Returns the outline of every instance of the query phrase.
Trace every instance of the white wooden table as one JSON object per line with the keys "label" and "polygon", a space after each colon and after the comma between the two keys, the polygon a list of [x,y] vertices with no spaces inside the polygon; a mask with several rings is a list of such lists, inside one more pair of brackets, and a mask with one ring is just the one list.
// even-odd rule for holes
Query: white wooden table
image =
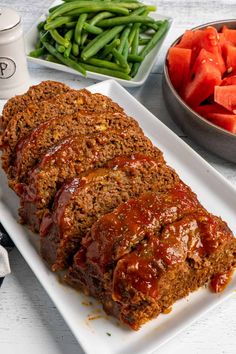
{"label": "white wooden table", "polygon": [[[82,350],[46,293],[16,248],[10,255],[12,273],[5,280],[0,291],[0,354],[82,354]],[[205,1],[179,0],[158,0],[158,6],[159,12],[174,18],[173,26],[150,77],[142,87],[130,90],[135,97],[177,134],[181,137],[232,183],[236,186],[236,166],[212,155],[194,144],[172,121],[164,105],[161,88],[163,59],[166,49],[177,36],[187,29],[205,22],[221,19],[234,18],[236,13],[236,0],[209,0]],[[224,353],[231,354],[236,353],[236,292],[231,298],[196,322],[157,352],[161,354],[181,354],[185,353],[198,354],[217,354]],[[0,5],[12,6],[21,14],[25,31],[27,31],[34,22],[51,4],[51,0],[36,1],[32,0],[1,0]],[[93,84],[93,80],[84,80],[73,75],[63,73],[36,66],[30,65],[30,72],[33,84],[43,80],[52,79],[65,82],[73,87],[78,88]],[[93,353],[96,354],[96,347]]]}

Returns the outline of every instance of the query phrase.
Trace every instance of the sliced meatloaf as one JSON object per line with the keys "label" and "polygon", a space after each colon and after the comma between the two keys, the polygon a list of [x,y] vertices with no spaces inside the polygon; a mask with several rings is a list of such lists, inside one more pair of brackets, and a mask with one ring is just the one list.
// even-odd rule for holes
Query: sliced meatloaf
{"label": "sliced meatloaf", "polygon": [[169,189],[179,182],[179,178],[173,170],[166,165],[150,157],[140,154],[136,154],[131,156],[119,156],[109,161],[106,167],[93,170],[93,171],[81,178],[76,178],[62,187],[58,192],[54,201],[54,207],[52,212],[46,213],[42,221],[40,229],[41,243],[41,254],[54,271],[65,268],[69,263],[76,250],[79,247],[81,238],[87,233],[92,225],[100,216],[111,211],[121,203],[127,201],[129,198],[138,196],[142,193],[149,191],[164,192]]}
{"label": "sliced meatloaf", "polygon": [[118,155],[129,154],[140,152],[153,157],[160,161],[163,161],[163,156],[160,150],[153,146],[150,140],[140,133],[133,134],[133,129],[124,132],[109,130],[99,133],[86,136],[82,135],[71,137],[66,139],[58,145],[50,149],[44,156],[38,165],[32,172],[27,183],[18,183],[11,186],[21,198],[21,207],[19,211],[23,223],[28,224],[33,230],[38,230],[40,222],[44,213],[52,203],[56,192],[67,179],[76,177],[90,169],[103,166],[107,161]]}
{"label": "sliced meatloaf", "polygon": [[51,100],[41,102],[37,104],[30,105],[23,111],[14,116],[9,123],[2,137],[2,147],[3,151],[2,160],[2,166],[7,173],[9,167],[14,159],[14,150],[18,142],[22,139],[26,138],[31,132],[31,131],[42,123],[53,118],[63,119],[65,115],[69,115],[79,110],[84,109],[89,110],[92,112],[123,112],[123,109],[109,98],[103,95],[97,93],[92,95],[88,90],[84,89],[79,91],[75,90],[71,90],[70,92],[60,95]]}
{"label": "sliced meatloaf", "polygon": [[42,101],[50,99],[54,97],[59,94],[67,92],[71,90],[68,86],[62,83],[48,80],[49,81],[44,81],[37,85],[31,86],[25,94],[16,96],[8,100],[3,109],[2,115],[0,118],[0,129],[4,129],[13,116],[20,112],[24,111],[30,105],[34,103],[38,103]]}
{"label": "sliced meatloaf", "polygon": [[120,130],[133,129],[133,133],[141,132],[141,129],[138,124],[133,118],[129,117],[122,113],[114,112],[109,112],[99,113],[82,110],[71,115],[65,116],[60,120],[56,117],[39,125],[28,137],[20,141],[16,148],[16,157],[14,165],[7,174],[14,179],[20,181],[24,181],[24,177],[26,176],[29,169],[34,167],[38,162],[41,156],[51,147],[59,142],[64,138],[75,135],[82,134],[88,135],[89,134],[109,129]]}
{"label": "sliced meatloaf", "polygon": [[122,204],[112,212],[102,217],[93,225],[91,230],[82,241],[82,246],[75,256],[73,265],[69,270],[65,279],[70,285],[83,289],[85,293],[93,295],[101,301],[106,312],[113,315],[133,329],[137,330],[143,324],[167,309],[176,301],[202,286],[212,279],[216,282],[223,275],[227,276],[236,263],[236,240],[227,226],[220,218],[212,215],[202,208],[194,195],[185,185],[180,185],[160,196],[150,193]]}

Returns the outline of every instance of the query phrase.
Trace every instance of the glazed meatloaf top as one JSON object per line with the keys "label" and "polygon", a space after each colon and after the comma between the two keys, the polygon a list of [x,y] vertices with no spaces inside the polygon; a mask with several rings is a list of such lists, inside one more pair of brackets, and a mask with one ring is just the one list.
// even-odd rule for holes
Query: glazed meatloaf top
{"label": "glazed meatloaf top", "polygon": [[[44,156],[38,165],[29,175],[29,180],[25,183],[17,183],[11,187],[21,196],[21,206],[20,213],[23,222],[26,216],[27,223],[30,224],[30,220],[29,215],[31,206],[28,204],[31,203],[33,207],[41,211],[38,215],[43,213],[52,201],[57,190],[67,178],[73,178],[93,168],[101,167],[109,160],[118,155],[129,154],[139,152],[153,157],[161,162],[163,158],[161,151],[152,145],[151,141],[142,134],[133,134],[133,129],[122,132],[110,130],[86,136],[79,136],[71,137],[66,139],[58,145],[52,148]],[[26,205],[28,205],[27,213],[23,213]]]}
{"label": "glazed meatloaf top", "polygon": [[81,239],[100,216],[111,211],[121,203],[142,193],[149,191],[164,192],[172,187],[180,180],[174,171],[166,165],[150,157],[140,154],[136,154],[131,156],[122,156],[116,157],[108,162],[104,168],[96,169],[81,178],[76,178],[62,187],[58,192],[54,201],[54,205],[53,212],[45,214],[40,227],[41,243],[41,252],[43,256],[52,267],[53,270],[62,269],[66,266],[71,257],[78,248]]}
{"label": "glazed meatloaf top", "polygon": [[145,238],[148,232],[153,233],[157,233],[167,225],[181,219],[186,215],[203,209],[196,196],[189,187],[181,181],[164,194],[152,193],[146,193],[135,199],[131,199],[121,205],[111,213],[107,214],[102,217],[92,226],[91,230],[83,241],[83,245],[87,248],[87,259],[94,264],[97,271],[101,274],[108,270],[111,265],[133,249]]}
{"label": "glazed meatloaf top", "polygon": [[122,204],[112,212],[101,217],[92,227],[90,232],[82,241],[82,245],[74,258],[74,262],[65,278],[68,283],[78,287],[98,298],[103,304],[106,312],[114,315],[133,329],[137,329],[145,322],[156,316],[178,299],[183,297],[208,282],[211,278],[215,279],[222,272],[227,274],[235,265],[236,241],[227,225],[219,218],[207,212],[199,203],[196,197],[189,188],[180,182],[180,183],[166,193],[159,196],[153,193],[148,193]]}
{"label": "glazed meatloaf top", "polygon": [[55,117],[61,120],[65,115],[69,115],[79,110],[84,109],[89,110],[92,112],[123,112],[123,109],[119,105],[115,103],[108,97],[98,93],[94,94],[85,89],[79,91],[75,90],[71,90],[70,92],[60,95],[53,99],[41,102],[37,104],[26,106],[28,108],[13,117],[9,123],[2,137],[2,147],[4,151],[2,158],[2,166],[7,171],[8,167],[11,163],[11,151],[13,151],[18,142],[29,135],[33,129],[37,127],[40,124]]}
{"label": "glazed meatloaf top", "polygon": [[49,120],[41,124],[35,129],[31,133],[27,138],[20,141],[16,148],[16,157],[14,165],[8,175],[14,179],[20,181],[24,180],[25,175],[26,176],[29,169],[34,167],[38,162],[41,156],[51,147],[59,142],[64,138],[75,135],[82,134],[86,135],[97,132],[109,129],[120,130],[133,129],[133,135],[137,132],[141,133],[141,129],[138,124],[133,118],[129,117],[122,113],[114,112],[107,112],[99,113],[83,110],[81,110],[71,115],[65,116],[60,121],[57,117]]}
{"label": "glazed meatloaf top", "polygon": [[42,101],[50,99],[54,97],[59,94],[67,92],[71,90],[68,86],[62,83],[48,80],[49,81],[44,81],[37,85],[31,86],[25,94],[16,96],[7,101],[3,109],[2,115],[0,118],[0,129],[4,129],[13,116],[20,112],[24,111],[27,107],[33,103],[38,103]]}

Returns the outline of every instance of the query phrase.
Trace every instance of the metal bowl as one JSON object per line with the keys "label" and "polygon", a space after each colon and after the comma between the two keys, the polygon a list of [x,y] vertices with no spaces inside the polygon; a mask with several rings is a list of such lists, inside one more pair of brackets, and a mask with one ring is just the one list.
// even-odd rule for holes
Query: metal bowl
{"label": "metal bowl", "polygon": [[[236,134],[231,133],[213,124],[197,113],[186,104],[176,91],[170,80],[167,64],[167,52],[165,59],[163,85],[163,94],[166,105],[172,117],[180,126],[186,134],[206,149],[227,160],[236,163]],[[236,20],[227,20],[212,22],[193,28],[193,30],[199,29],[203,29],[209,26],[214,26],[217,30],[221,29],[226,24],[229,28],[236,28]],[[171,45],[173,46],[178,43],[182,36],[181,36]]]}

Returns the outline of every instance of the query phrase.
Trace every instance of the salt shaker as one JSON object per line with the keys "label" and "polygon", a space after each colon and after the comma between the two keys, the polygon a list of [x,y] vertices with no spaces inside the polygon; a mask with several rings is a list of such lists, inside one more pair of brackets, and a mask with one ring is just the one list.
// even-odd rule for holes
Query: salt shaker
{"label": "salt shaker", "polygon": [[18,94],[24,93],[29,88],[29,76],[24,48],[23,33],[21,25],[21,19],[18,13],[12,9],[0,6],[0,99],[6,99]]}

